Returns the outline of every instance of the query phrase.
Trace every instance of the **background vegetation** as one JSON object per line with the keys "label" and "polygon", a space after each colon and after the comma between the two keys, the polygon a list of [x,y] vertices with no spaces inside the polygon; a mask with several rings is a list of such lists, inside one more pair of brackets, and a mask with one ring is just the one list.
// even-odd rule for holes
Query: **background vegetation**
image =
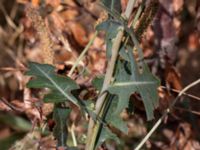
{"label": "background vegetation", "polygon": [[[160,0],[158,5],[149,0],[144,3],[140,0],[136,0],[132,12],[128,15],[129,23],[120,17],[120,13],[126,14],[128,0],[112,1],[117,2],[113,7],[108,0],[101,5],[99,1],[89,0],[68,0],[64,1],[56,0],[1,0],[0,5],[0,120],[0,149],[4,150],[8,149],[19,150],[28,149],[32,150],[39,149],[64,149],[66,145],[71,148],[84,149],[88,140],[87,135],[88,125],[91,119],[98,121],[101,130],[95,130],[97,138],[89,137],[96,140],[95,145],[99,145],[99,149],[135,149],[141,141],[145,140],[144,149],[179,149],[183,150],[200,149],[200,140],[199,131],[200,121],[199,117],[200,113],[200,87],[198,83],[178,99],[175,98],[186,86],[195,81],[199,81],[200,73],[200,4],[198,0]],[[120,48],[114,72],[115,82],[110,79],[112,86],[104,88],[110,92],[109,99],[123,102],[118,105],[112,102],[107,104],[108,110],[103,108],[104,112],[99,119],[92,110],[102,88],[102,75],[106,74],[109,61],[113,55],[112,48],[113,40],[119,32],[118,27],[123,28],[124,37],[128,38],[126,42],[123,38],[118,43]],[[127,83],[131,81],[147,81],[154,81],[154,86],[147,86],[139,87],[127,85],[117,89],[118,82]],[[67,85],[66,92],[63,96],[47,78],[55,79],[58,86]],[[151,138],[143,139],[161,117],[162,122],[151,136]],[[142,67],[142,73],[133,71],[136,67]],[[134,53],[134,58],[131,51],[134,45],[138,51]],[[135,32],[126,27],[132,23]],[[141,14],[138,19],[136,17],[141,8]],[[34,76],[36,80],[30,80],[30,76]],[[87,52],[79,59],[83,51]],[[159,95],[159,100],[157,100],[155,92]],[[108,122],[112,133],[107,128]],[[153,104],[145,103],[145,96],[147,102],[152,102]],[[53,91],[49,96],[49,88]],[[168,107],[172,111],[167,114]],[[144,96],[149,92],[153,95]],[[159,106],[154,110],[155,103]],[[70,103],[64,103],[66,98]],[[136,78],[130,76],[131,72]],[[159,86],[157,78],[161,81]],[[142,59],[141,63],[136,58]],[[116,117],[114,112],[119,112]],[[119,114],[123,120],[119,120]],[[45,63],[50,65],[41,65]],[[149,66],[150,71],[145,64]]]}

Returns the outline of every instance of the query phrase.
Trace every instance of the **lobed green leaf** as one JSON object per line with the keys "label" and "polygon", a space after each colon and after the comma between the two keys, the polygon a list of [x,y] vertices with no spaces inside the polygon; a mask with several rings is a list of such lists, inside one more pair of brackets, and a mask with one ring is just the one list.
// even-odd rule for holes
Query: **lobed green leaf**
{"label": "lobed green leaf", "polygon": [[68,131],[67,130],[67,119],[71,111],[70,109],[64,108],[55,107],[53,113],[53,118],[55,122],[56,123],[54,128],[53,129],[53,134],[57,141],[57,147],[66,147],[67,135]]}
{"label": "lobed green leaf", "polygon": [[159,80],[154,76],[152,74],[149,70],[147,65],[143,62],[142,61],[142,66],[143,70],[140,72],[137,66],[135,59],[134,60],[132,53],[130,48],[129,51],[129,55],[130,63],[126,62],[127,61],[120,62],[120,66],[118,71],[116,75],[116,80],[108,89],[108,90],[111,94],[115,94],[118,95],[119,101],[115,112],[116,114],[120,114],[123,110],[124,109],[128,107],[130,95],[136,92],[140,94],[142,98],[145,108],[148,121],[149,120],[153,119],[154,117],[153,113],[158,104],[158,98],[157,89],[159,85]]}
{"label": "lobed green leaf", "polygon": [[26,75],[33,76],[32,80],[29,81],[27,85],[27,87],[32,88],[47,88],[51,90],[44,98],[44,101],[47,102],[60,103],[58,102],[70,101],[78,106],[78,101],[71,93],[72,90],[75,90],[79,88],[79,87],[73,80],[66,76],[62,76],[58,75],[55,73],[55,69],[53,66],[46,64],[41,64],[33,62],[30,62],[28,66],[29,66],[29,70],[26,73]]}

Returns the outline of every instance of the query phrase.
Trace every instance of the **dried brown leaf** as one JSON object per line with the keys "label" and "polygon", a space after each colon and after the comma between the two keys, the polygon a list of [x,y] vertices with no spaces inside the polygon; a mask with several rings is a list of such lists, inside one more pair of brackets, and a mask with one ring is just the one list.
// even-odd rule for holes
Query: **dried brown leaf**
{"label": "dried brown leaf", "polygon": [[86,44],[88,43],[88,38],[86,32],[84,28],[80,23],[74,22],[69,22],[68,25],[76,41],[79,45],[83,47],[87,45]]}

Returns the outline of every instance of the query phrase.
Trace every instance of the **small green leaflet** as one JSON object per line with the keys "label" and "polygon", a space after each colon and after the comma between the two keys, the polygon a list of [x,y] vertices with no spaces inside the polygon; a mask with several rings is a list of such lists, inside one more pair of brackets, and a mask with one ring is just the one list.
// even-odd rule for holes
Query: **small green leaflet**
{"label": "small green leaflet", "polygon": [[[123,120],[119,116],[113,115],[113,113],[115,110],[117,106],[118,100],[117,96],[112,95],[108,94],[110,96],[108,96],[106,101],[110,101],[109,102],[107,105],[107,110],[106,110],[104,115],[103,116],[103,120],[105,120],[105,122],[111,125],[125,133],[127,133],[127,127]],[[100,131],[98,138],[97,136],[96,148],[98,148],[101,144],[107,140],[111,140],[115,141],[119,144],[120,143],[120,139],[113,133],[112,132],[108,127],[102,126],[102,127]],[[102,86],[104,78],[103,74],[102,76],[97,76],[97,77],[93,79],[92,83],[95,88],[99,91],[101,91]]]}
{"label": "small green leaflet", "polygon": [[92,85],[97,89],[95,90],[101,91],[101,89],[103,85],[104,76],[103,75],[95,77],[92,81]]}
{"label": "small green leaflet", "polygon": [[[110,19],[107,20],[96,26],[96,29],[99,31],[103,30],[104,32],[105,30],[106,36],[106,40],[105,38],[106,44],[106,52],[107,58],[110,58],[112,54],[113,39],[115,38],[118,32],[119,27],[123,25],[123,24],[117,21]],[[119,54],[122,58],[128,61],[129,61],[129,59],[126,53],[125,52],[125,46],[122,46],[120,49]]]}
{"label": "small green leaflet", "polygon": [[107,128],[104,128],[104,126],[101,130],[100,137],[99,138],[95,149],[96,149],[102,144],[106,141],[108,140],[112,140],[119,144],[120,143],[120,139],[117,137],[118,136],[113,133]]}
{"label": "small green leaflet", "polygon": [[48,88],[52,91],[46,95],[45,94],[44,101],[45,102],[50,102],[57,103],[67,101],[67,100],[70,101],[76,105],[79,106],[78,104],[78,100],[71,94],[71,91],[79,88],[79,86],[71,79],[69,77],[58,75],[55,72],[55,67],[52,66],[47,64],[41,64],[33,62],[28,63],[29,69],[26,73],[26,75],[33,76],[34,78],[28,82],[27,87],[32,88]]}
{"label": "small green leaflet", "polygon": [[53,134],[54,136],[57,140],[57,147],[66,147],[67,135],[68,131],[67,130],[67,119],[71,111],[71,110],[67,108],[63,108],[55,107],[53,113],[53,118],[55,122],[56,123],[54,128],[53,129]]}
{"label": "small green leaflet", "polygon": [[[118,116],[113,115],[113,111],[114,113],[117,106],[118,99],[117,96],[111,95],[110,94],[107,98],[107,101],[109,101],[107,105],[107,108],[105,112],[104,113],[103,119],[109,124],[122,131],[127,133],[127,127],[126,125],[120,117]],[[105,127],[103,126],[100,131],[99,137],[98,137],[97,141],[96,148],[98,147],[104,142],[108,140],[112,140],[119,144],[120,144],[121,140],[118,138],[116,134],[112,133],[112,131],[107,127]]]}
{"label": "small green leaflet", "polygon": [[121,25],[119,23],[112,21],[114,20],[108,19],[110,20],[107,20],[103,22],[97,26],[96,25],[96,30],[101,31],[101,30],[105,31],[106,35],[105,42],[106,40],[106,52],[107,58],[110,58],[112,54],[111,48],[112,50],[113,41],[112,41],[116,36],[118,32],[118,29]]}
{"label": "small green leaflet", "polygon": [[154,76],[152,74],[149,70],[147,65],[143,62],[142,63],[143,67],[142,65],[143,70],[141,74],[139,71],[136,62],[133,57],[132,50],[130,47],[128,53],[129,55],[130,63],[125,61],[121,63],[117,74],[116,75],[116,80],[108,89],[108,91],[112,94],[118,95],[119,99],[119,101],[116,109],[115,114],[120,114],[123,110],[123,109],[127,108],[129,103],[129,99],[131,95],[132,94],[136,92],[140,94],[142,98],[145,108],[148,121],[154,118],[153,112],[156,107],[157,107],[158,103],[158,98],[157,89],[159,85],[159,80]]}
{"label": "small green leaflet", "polygon": [[[104,119],[107,123],[112,125],[113,126],[117,128],[126,134],[128,131],[127,127],[123,120],[122,119],[119,115],[120,114],[113,113],[116,109],[118,104],[118,100],[117,96],[114,96],[108,93],[111,96],[108,96],[109,98],[110,99],[106,98],[109,99],[105,101],[110,101],[109,109],[107,113],[107,115],[105,115]],[[101,90],[104,78],[104,76],[99,76],[95,78],[94,79],[92,82],[93,86],[98,90],[100,91]],[[120,65],[119,67],[121,67]]]}

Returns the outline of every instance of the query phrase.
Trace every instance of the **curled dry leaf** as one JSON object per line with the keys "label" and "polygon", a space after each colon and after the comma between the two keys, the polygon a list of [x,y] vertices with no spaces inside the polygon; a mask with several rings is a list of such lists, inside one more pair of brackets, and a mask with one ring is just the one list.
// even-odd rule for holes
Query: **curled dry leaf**
{"label": "curled dry leaf", "polygon": [[167,67],[166,69],[165,78],[166,84],[170,87],[177,90],[181,90],[182,89],[181,78],[180,80],[180,75],[176,69],[174,68],[176,67]]}
{"label": "curled dry leaf", "polygon": [[199,48],[200,44],[200,35],[199,37],[198,32],[194,32],[190,34],[188,38],[188,47],[191,52],[195,51]]}
{"label": "curled dry leaf", "polygon": [[87,45],[86,44],[88,43],[88,38],[86,32],[84,28],[80,23],[74,22],[70,22],[69,21],[68,26],[70,29],[76,41],[79,45],[83,47]]}

